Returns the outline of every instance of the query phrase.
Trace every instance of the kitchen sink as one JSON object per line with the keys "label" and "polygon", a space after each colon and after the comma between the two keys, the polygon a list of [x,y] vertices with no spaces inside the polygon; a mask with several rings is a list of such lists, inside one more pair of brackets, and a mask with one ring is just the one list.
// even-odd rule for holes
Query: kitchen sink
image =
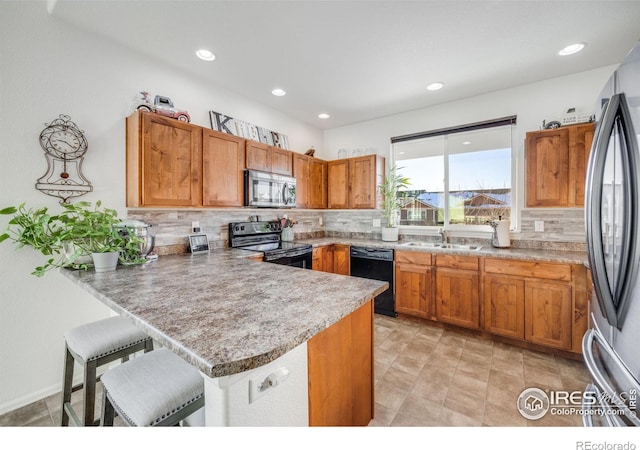
{"label": "kitchen sink", "polygon": [[480,245],[452,244],[446,243],[439,243],[427,242],[413,241],[415,242],[410,242],[400,245],[408,247],[433,248],[437,248],[455,250],[461,250],[476,251],[481,249],[483,247]]}
{"label": "kitchen sink", "polygon": [[439,248],[443,245],[439,243],[425,242],[421,242],[418,241],[414,242],[410,242],[400,245],[412,247],[433,248]]}
{"label": "kitchen sink", "polygon": [[465,250],[471,250],[469,251],[479,250],[483,247],[481,246],[474,245],[456,244],[440,244],[440,248],[450,249]]}

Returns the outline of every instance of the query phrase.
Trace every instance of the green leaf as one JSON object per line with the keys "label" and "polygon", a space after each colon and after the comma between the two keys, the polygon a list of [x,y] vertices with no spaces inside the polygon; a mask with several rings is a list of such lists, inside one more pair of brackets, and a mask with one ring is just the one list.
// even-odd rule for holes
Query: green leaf
{"label": "green leaf", "polygon": [[13,214],[16,212],[17,212],[17,208],[12,206],[10,207],[5,208],[1,210],[0,209],[0,214],[4,215]]}

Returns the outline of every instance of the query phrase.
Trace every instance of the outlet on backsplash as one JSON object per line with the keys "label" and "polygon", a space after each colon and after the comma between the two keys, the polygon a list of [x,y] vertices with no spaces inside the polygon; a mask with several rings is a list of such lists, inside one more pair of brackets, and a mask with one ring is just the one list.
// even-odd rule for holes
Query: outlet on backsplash
{"label": "outlet on backsplash", "polygon": [[373,219],[372,222],[372,226],[375,227],[380,227],[381,225],[381,220],[379,219]]}
{"label": "outlet on backsplash", "polygon": [[544,232],[544,221],[540,220],[536,220],[534,223],[534,231],[537,232]]}

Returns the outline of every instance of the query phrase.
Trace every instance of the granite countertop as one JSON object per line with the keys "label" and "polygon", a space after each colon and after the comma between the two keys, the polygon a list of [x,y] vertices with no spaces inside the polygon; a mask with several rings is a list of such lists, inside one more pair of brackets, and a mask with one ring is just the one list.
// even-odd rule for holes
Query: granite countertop
{"label": "granite countertop", "polygon": [[115,271],[102,273],[61,268],[61,273],[121,315],[135,323],[157,342],[173,351],[211,377],[219,377],[241,372],[267,364],[330,326],[388,288],[386,282],[332,274],[248,260],[257,253],[232,249],[216,249],[207,254],[197,255],[188,254],[163,256],[156,261],[143,265],[120,267]]}
{"label": "granite countertop", "polygon": [[361,246],[371,248],[390,248],[396,250],[436,253],[455,254],[469,256],[489,257],[535,261],[539,261],[554,262],[572,264],[583,264],[588,261],[587,252],[566,251],[539,249],[509,248],[495,248],[489,245],[484,245],[478,250],[459,250],[424,247],[417,247],[402,245],[412,241],[387,242],[376,240],[336,237],[326,237],[322,238],[296,240],[296,242],[310,244],[315,247],[319,247],[334,244],[338,244],[354,246]]}

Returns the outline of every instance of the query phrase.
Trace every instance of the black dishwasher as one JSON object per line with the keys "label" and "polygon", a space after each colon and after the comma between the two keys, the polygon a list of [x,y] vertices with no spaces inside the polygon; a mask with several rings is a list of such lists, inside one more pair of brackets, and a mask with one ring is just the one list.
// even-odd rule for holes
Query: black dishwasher
{"label": "black dishwasher", "polygon": [[385,281],[389,283],[389,289],[377,296],[374,301],[374,312],[376,313],[394,317],[398,315],[395,310],[394,285],[394,251],[391,249],[382,249],[359,247],[352,246],[350,250],[350,272],[351,276]]}

